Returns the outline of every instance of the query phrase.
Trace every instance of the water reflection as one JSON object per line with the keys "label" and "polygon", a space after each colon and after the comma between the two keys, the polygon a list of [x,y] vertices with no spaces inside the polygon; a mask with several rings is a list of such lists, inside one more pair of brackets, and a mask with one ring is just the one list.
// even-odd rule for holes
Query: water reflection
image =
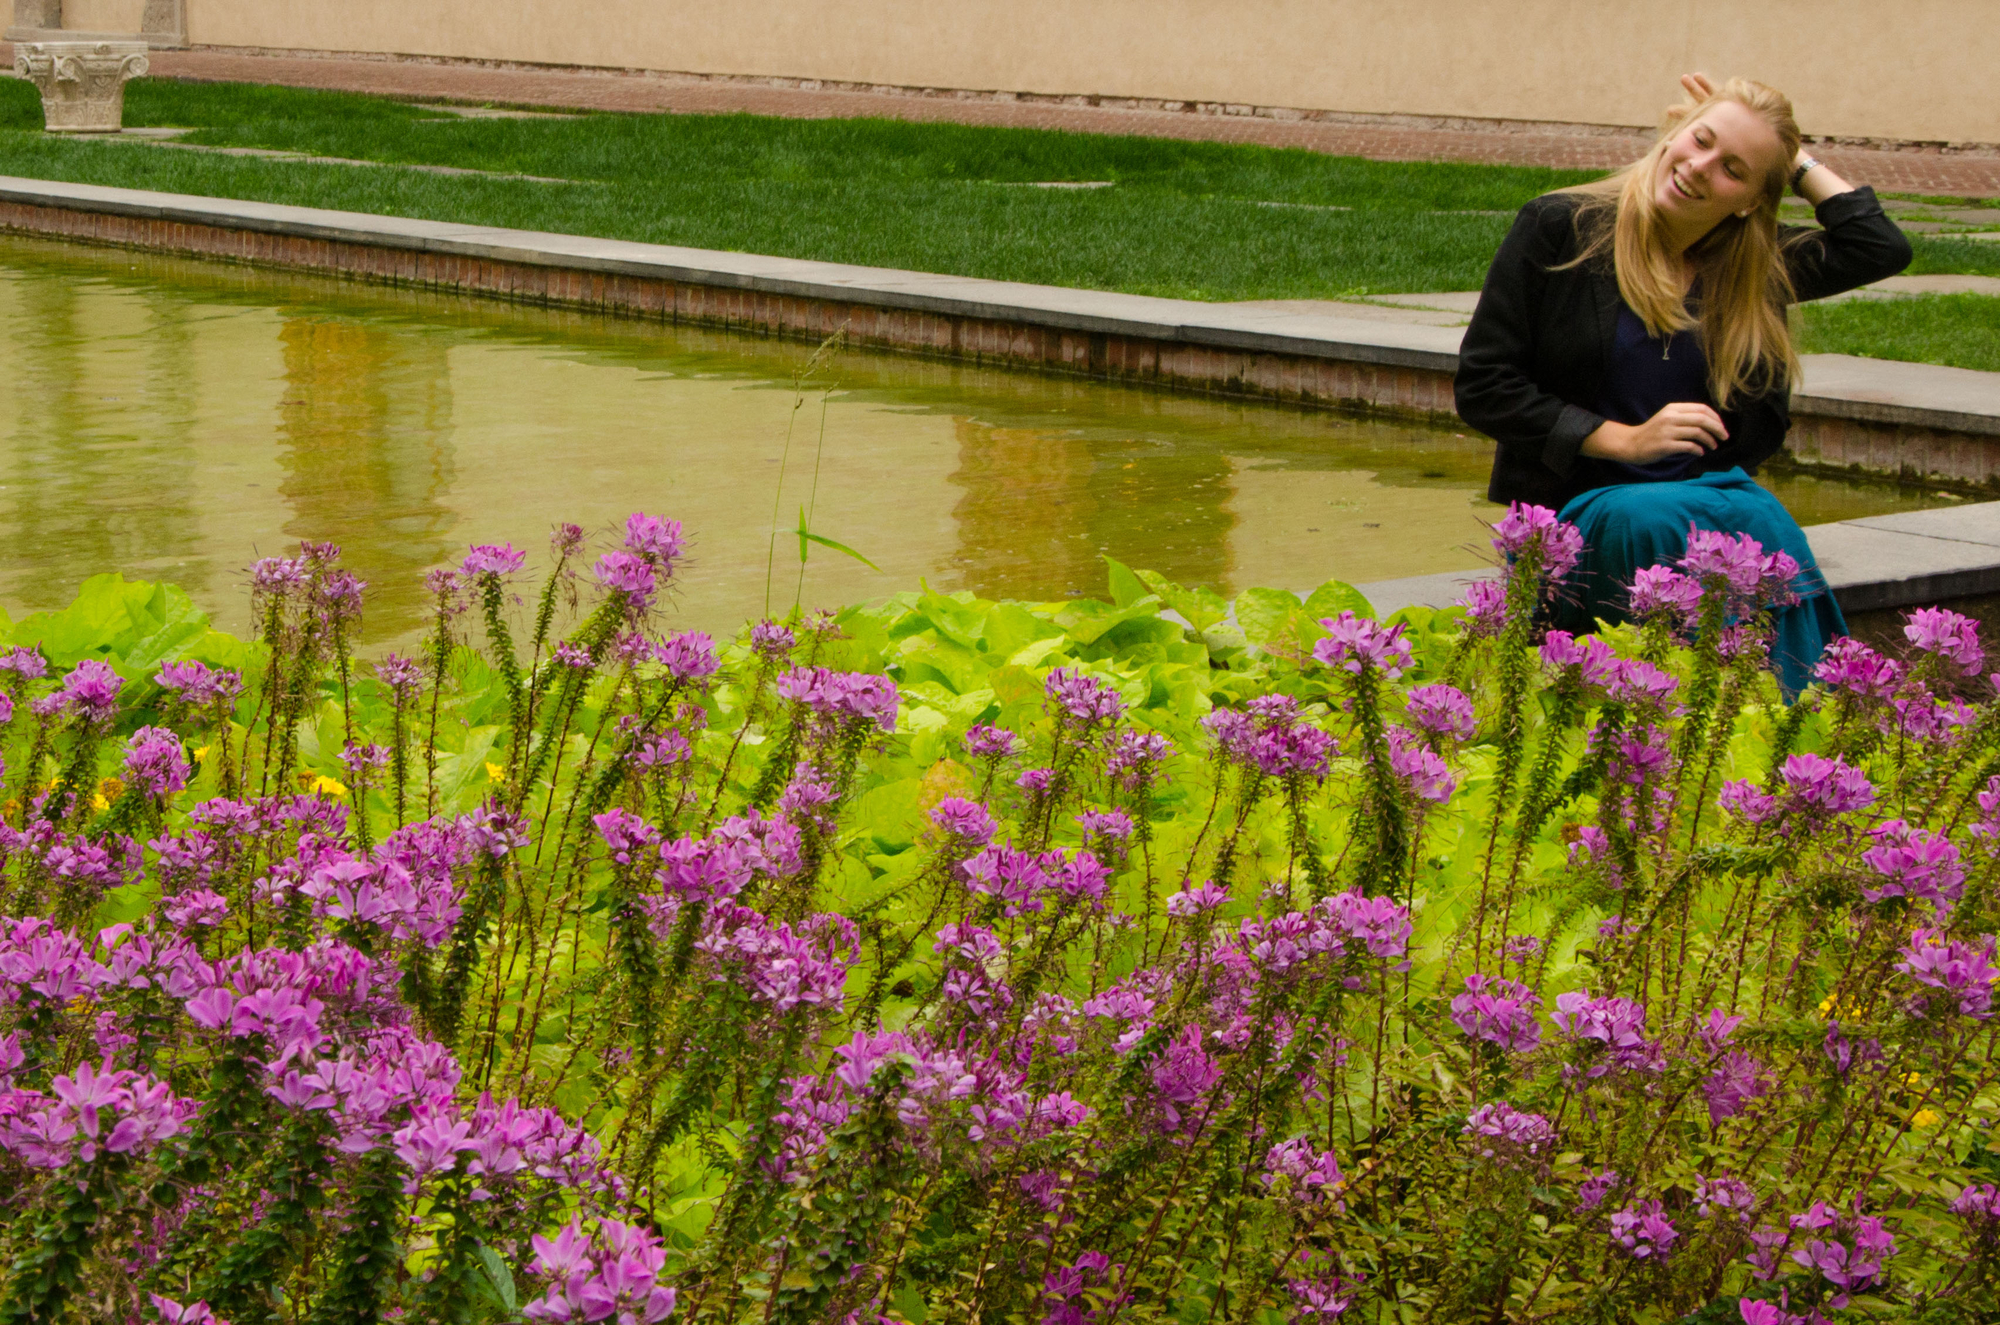
{"label": "water reflection", "polygon": [[[694,552],[676,601],[685,622],[722,631],[769,607],[836,605],[916,586],[1035,598],[1103,592],[1102,554],[1231,593],[1253,584],[1308,588],[1330,577],[1361,581],[1481,565],[1489,443],[1477,437],[1305,411],[851,352],[801,392],[792,379],[809,346],[26,240],[0,240],[0,325],[11,351],[0,368],[1,604],[11,612],[66,603],[84,577],[108,569],[181,583],[230,630],[249,626],[239,567],[305,539],[338,541],[372,589],[367,637],[379,649],[421,629],[423,569],[456,561],[467,542],[509,540],[536,551],[559,519],[607,529],[637,508],[682,518]],[[1885,488],[1788,479],[1773,485],[1805,522],[1913,507],[1931,500]],[[819,547],[802,570],[794,531],[804,509],[814,531],[862,551],[880,570]]]}
{"label": "water reflection", "polygon": [[459,515],[446,504],[456,480],[451,383],[446,338],[321,315],[288,312],[280,330],[286,386],[278,417],[278,463],[284,475],[278,490],[291,509],[283,530],[290,539],[339,543],[352,569],[372,585],[400,584],[420,579],[425,569],[453,557]]}

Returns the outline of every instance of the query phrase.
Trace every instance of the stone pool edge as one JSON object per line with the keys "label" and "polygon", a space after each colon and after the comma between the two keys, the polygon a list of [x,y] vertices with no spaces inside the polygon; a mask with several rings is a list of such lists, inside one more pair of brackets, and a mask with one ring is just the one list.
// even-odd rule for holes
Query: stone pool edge
{"label": "stone pool edge", "polygon": [[[0,231],[187,255],[749,332],[817,341],[842,330],[856,345],[1182,390],[1415,417],[1458,426],[1450,388],[1461,330],[896,270],[91,185],[0,176]],[[1789,462],[1808,469],[2000,489],[2000,374],[1814,355],[1794,400]]]}

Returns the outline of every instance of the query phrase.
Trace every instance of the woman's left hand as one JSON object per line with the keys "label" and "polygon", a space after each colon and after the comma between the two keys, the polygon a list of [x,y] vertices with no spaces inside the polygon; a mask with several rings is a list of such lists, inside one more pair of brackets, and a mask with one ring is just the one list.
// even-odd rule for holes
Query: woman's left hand
{"label": "woman's left hand", "polygon": [[1696,72],[1681,75],[1680,80],[1681,84],[1691,98],[1697,102],[1705,101],[1714,94],[1713,84],[1706,74]]}

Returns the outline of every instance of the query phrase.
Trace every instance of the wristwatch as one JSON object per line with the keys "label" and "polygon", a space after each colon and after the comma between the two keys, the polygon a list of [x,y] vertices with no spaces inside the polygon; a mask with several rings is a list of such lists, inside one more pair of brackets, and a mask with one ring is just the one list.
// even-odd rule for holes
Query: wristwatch
{"label": "wristwatch", "polygon": [[1790,179],[1790,186],[1793,190],[1797,190],[1804,176],[1813,169],[1824,164],[1810,155],[1805,155],[1799,162],[1791,174]]}

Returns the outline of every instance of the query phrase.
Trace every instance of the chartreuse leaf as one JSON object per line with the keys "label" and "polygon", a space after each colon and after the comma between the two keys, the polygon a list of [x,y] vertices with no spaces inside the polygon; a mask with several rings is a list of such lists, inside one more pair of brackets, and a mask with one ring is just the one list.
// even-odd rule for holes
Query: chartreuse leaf
{"label": "chartreuse leaf", "polygon": [[1042,640],[1061,641],[1064,637],[1063,629],[1047,618],[1038,616],[1015,603],[998,603],[987,613],[980,637],[980,643],[988,653],[1004,659],[1013,658],[1029,645]]}
{"label": "chartreuse leaf", "polygon": [[1134,574],[1149,588],[1162,599],[1166,606],[1181,616],[1198,633],[1205,632],[1227,619],[1229,603],[1218,594],[1205,588],[1187,588],[1174,583],[1156,571],[1140,570]]}
{"label": "chartreuse leaf", "polygon": [[1352,611],[1359,617],[1372,619],[1375,615],[1373,606],[1357,588],[1342,581],[1330,580],[1317,587],[1306,599],[1302,607],[1307,617],[1315,622],[1324,618],[1336,618],[1343,611]]}
{"label": "chartreuse leaf", "polygon": [[1281,637],[1291,620],[1304,617],[1299,598],[1289,591],[1269,588],[1251,588],[1243,591],[1235,602],[1236,623],[1250,642],[1262,646]]}
{"label": "chartreuse leaf", "polygon": [[967,594],[945,596],[927,590],[918,601],[918,610],[940,636],[968,649],[977,648],[988,614],[988,607]]}
{"label": "chartreuse leaf", "polygon": [[1053,619],[1079,644],[1093,644],[1118,625],[1130,620],[1156,615],[1161,601],[1157,595],[1149,594],[1129,604],[1118,606],[1091,599],[1081,599],[1064,604]]}
{"label": "chartreuse leaf", "polygon": [[1121,608],[1128,606],[1149,594],[1148,586],[1131,570],[1115,559],[1105,554],[1103,558],[1108,570],[1108,587],[1115,605]]}
{"label": "chartreuse leaf", "polygon": [[1262,588],[1246,589],[1235,604],[1237,622],[1248,640],[1268,652],[1302,651],[1326,634],[1319,621],[1337,616],[1343,611],[1354,611],[1357,615],[1373,618],[1373,606],[1352,586],[1340,581],[1327,581],[1303,601],[1291,591]]}

